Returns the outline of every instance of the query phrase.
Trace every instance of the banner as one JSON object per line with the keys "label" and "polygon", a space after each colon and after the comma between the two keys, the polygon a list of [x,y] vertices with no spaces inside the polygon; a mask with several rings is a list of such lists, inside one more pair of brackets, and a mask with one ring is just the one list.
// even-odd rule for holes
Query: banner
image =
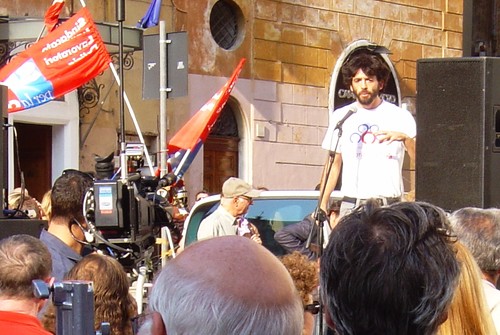
{"label": "banner", "polygon": [[171,139],[168,144],[169,153],[174,153],[180,149],[193,150],[198,142],[199,141],[205,141],[212,127],[216,121],[222,109],[227,101],[245,61],[244,57],[240,62],[230,78],[224,86],[189,120]]}
{"label": "banner", "polygon": [[54,0],[52,4],[48,9],[46,13],[44,18],[44,22],[46,26],[48,31],[50,32],[54,30],[55,26],[58,22],[60,14],[64,5],[64,0]]}
{"label": "banner", "polygon": [[108,68],[111,59],[88,10],[84,7],[77,13],[39,41],[23,52],[15,56],[10,63],[0,69],[0,81],[8,86],[8,112],[17,112],[44,104],[77,88],[95,77]]}
{"label": "banner", "polygon": [[212,128],[220,114],[222,109],[227,101],[239,75],[246,60],[243,58],[240,62],[227,82],[195,115],[172,137],[168,144],[168,150],[170,155],[182,150],[186,152],[182,156],[178,154],[174,155],[179,162],[177,166],[172,166],[175,170],[175,174],[181,177],[187,169],[208,136]]}

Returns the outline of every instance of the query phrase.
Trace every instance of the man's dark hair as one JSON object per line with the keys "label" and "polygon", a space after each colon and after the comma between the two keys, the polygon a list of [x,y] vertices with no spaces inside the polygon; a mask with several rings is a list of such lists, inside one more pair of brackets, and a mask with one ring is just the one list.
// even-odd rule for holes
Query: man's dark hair
{"label": "man's dark hair", "polygon": [[339,335],[420,335],[433,334],[442,321],[453,295],[460,270],[454,252],[447,219],[444,212],[438,208],[426,203],[403,202],[394,204],[388,207],[380,207],[376,201],[368,201],[364,206],[360,207],[352,213],[342,218],[331,234],[329,243],[321,259],[321,283],[322,295],[325,307]]}
{"label": "man's dark hair", "polygon": [[386,87],[390,72],[388,67],[380,55],[366,51],[359,51],[352,54],[346,63],[342,66],[342,72],[344,84],[348,87],[350,87],[352,83],[352,79],[360,68],[367,76],[376,76],[377,80],[384,83],[384,88]]}
{"label": "man's dark hair", "polygon": [[51,256],[46,246],[37,238],[27,235],[13,235],[0,241],[0,296],[3,299],[11,299],[16,300],[31,299],[35,297],[33,292],[32,281],[36,279],[42,280],[46,280],[51,276],[52,262]]}
{"label": "man's dark hair", "polygon": [[82,172],[75,170],[69,170],[69,172],[64,172],[55,182],[52,188],[51,199],[52,218],[63,217],[69,219],[75,218],[79,219],[83,217],[83,205],[84,197],[88,189],[93,185],[93,181],[92,177]]}

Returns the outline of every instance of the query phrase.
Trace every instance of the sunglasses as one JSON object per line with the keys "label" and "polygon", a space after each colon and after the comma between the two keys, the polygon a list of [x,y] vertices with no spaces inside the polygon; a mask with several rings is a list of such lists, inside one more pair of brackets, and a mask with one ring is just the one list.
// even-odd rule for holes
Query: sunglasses
{"label": "sunglasses", "polygon": [[142,313],[138,315],[132,318],[131,317],[132,326],[132,330],[134,335],[137,334],[143,324],[146,322],[148,318],[151,313]]}
{"label": "sunglasses", "polygon": [[321,308],[321,306],[319,302],[317,301],[313,301],[313,303],[308,305],[304,306],[304,311],[309,312],[314,315],[318,314]]}
{"label": "sunglasses", "polygon": [[253,203],[253,198],[252,198],[245,196],[239,196],[237,197],[243,199],[247,201],[251,204]]}

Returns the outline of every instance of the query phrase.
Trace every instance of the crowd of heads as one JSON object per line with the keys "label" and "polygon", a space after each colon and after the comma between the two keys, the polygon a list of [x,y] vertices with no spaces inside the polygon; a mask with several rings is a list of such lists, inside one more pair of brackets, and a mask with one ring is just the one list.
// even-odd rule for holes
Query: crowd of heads
{"label": "crowd of heads", "polygon": [[[446,335],[459,333],[468,334],[489,334],[495,330],[482,290],[480,270],[468,249],[458,242],[447,215],[442,209],[425,202],[402,202],[382,207],[378,201],[369,201],[342,218],[331,234],[329,243],[321,258],[321,268],[318,272],[317,264],[298,252],[286,256],[281,259],[295,286],[293,294],[301,297],[303,320],[306,320],[305,312],[312,301],[312,293],[317,286],[317,276],[321,278],[321,296],[328,325],[341,335],[372,334]],[[202,327],[193,331],[217,334],[247,334],[258,329],[256,333],[301,334],[298,328],[284,330],[277,308],[277,292],[271,295],[275,302],[273,316],[261,314],[260,319],[277,326],[272,331],[253,319],[244,319],[248,312],[253,318],[257,312],[252,310],[251,302],[258,302],[261,306],[267,306],[265,298],[270,298],[263,289],[271,290],[278,275],[268,276],[269,269],[261,264],[255,265],[259,256],[259,246],[236,236],[204,240],[192,245],[162,270],[156,281],[150,297],[150,310],[157,315],[147,329],[161,329],[169,334],[179,334],[195,326]],[[189,312],[183,308],[189,308],[192,318],[188,321],[180,315]],[[247,301],[246,309],[238,305],[244,296]],[[258,286],[263,277],[267,279],[265,286]],[[239,316],[229,313],[235,310],[241,311]],[[298,310],[288,309],[289,317]],[[259,268],[257,278],[253,277],[255,268]],[[203,254],[212,255],[208,263]],[[194,294],[199,297],[198,304],[194,300]],[[218,266],[224,262],[225,269]],[[222,316],[214,322],[216,315]],[[239,328],[244,324],[250,328]],[[270,313],[264,308],[261,312]],[[206,296],[206,292],[214,293]]]}
{"label": "crowd of heads", "polygon": [[[385,206],[374,200],[369,200],[337,221],[340,201],[334,201],[327,212],[335,215],[336,222],[320,261],[312,261],[298,251],[278,258],[261,245],[241,236],[227,236],[205,239],[191,245],[158,272],[148,299],[148,308],[140,334],[164,335],[189,334],[312,334],[310,306],[320,307],[313,294],[322,300],[325,322],[340,335],[382,334],[387,335],[448,335],[455,334],[488,335],[496,331],[483,288],[483,277],[496,284],[500,267],[500,209],[463,208],[448,215],[439,207],[423,202],[400,202]],[[105,322],[110,322],[111,334],[133,335],[132,319],[137,319],[137,304],[129,292],[130,279],[119,261],[112,257],[94,253],[81,258],[67,273],[63,280],[84,280],[93,282],[95,329]],[[31,314],[36,315],[44,308],[45,300],[34,295],[32,281],[37,279],[51,284],[52,258],[48,248],[39,239],[26,235],[16,235],[0,241],[0,301],[19,301],[28,302]],[[80,172],[68,171],[56,180],[50,194],[50,208],[47,212],[53,222],[85,221],[81,211],[84,194],[92,184],[92,178]],[[222,198],[246,210],[257,191],[237,180],[230,180],[223,189]],[[56,307],[50,303],[42,318],[45,329],[55,334]],[[245,207],[236,203],[246,195],[250,200]]]}

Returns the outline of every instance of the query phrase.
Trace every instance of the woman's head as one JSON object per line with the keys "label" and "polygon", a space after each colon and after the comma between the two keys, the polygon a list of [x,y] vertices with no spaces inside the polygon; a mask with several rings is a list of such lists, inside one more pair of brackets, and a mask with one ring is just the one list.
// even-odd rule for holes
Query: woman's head
{"label": "woman's head", "polygon": [[112,334],[131,334],[131,324],[130,320],[136,313],[137,307],[135,301],[129,292],[129,280],[121,264],[115,259],[109,256],[96,254],[92,254],[85,257],[68,272],[66,279],[71,280],[87,280],[93,282],[95,309],[95,325],[97,326],[104,322],[108,322],[111,324]]}
{"label": "woman's head", "polygon": [[[112,335],[132,335],[132,327],[131,318],[137,314],[137,306],[135,301],[129,291],[129,281],[127,275],[122,266],[116,259],[105,255],[95,254],[90,254],[77,263],[65,276],[65,280],[81,280],[93,282],[94,298],[94,321],[95,329],[99,329],[102,322],[110,322]],[[44,327],[48,330],[54,332],[55,328],[55,313],[54,306],[50,306],[43,319]]]}
{"label": "woman's head", "polygon": [[297,251],[280,258],[282,262],[290,274],[301,297],[304,306],[311,303],[311,294],[318,285],[319,283],[319,271],[317,263],[308,259],[308,258]]}

